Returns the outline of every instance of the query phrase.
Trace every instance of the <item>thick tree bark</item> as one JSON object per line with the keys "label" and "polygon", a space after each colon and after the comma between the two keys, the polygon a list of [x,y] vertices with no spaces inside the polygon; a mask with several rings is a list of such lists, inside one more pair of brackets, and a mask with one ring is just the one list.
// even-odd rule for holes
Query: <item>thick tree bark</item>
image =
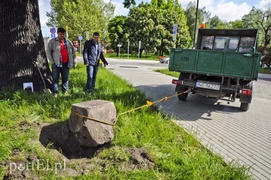
{"label": "thick tree bark", "polygon": [[39,11],[38,0],[1,0],[0,3],[0,53],[0,90],[6,87],[13,87],[16,89],[22,89],[24,82],[33,82],[34,86],[34,91],[38,91],[43,89],[52,87],[51,74],[46,56],[43,38],[42,36],[39,15]]}

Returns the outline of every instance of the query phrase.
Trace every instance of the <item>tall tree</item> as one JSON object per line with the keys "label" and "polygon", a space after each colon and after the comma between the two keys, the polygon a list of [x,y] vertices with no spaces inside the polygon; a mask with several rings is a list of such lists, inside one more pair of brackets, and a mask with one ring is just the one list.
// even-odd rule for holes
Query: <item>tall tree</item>
{"label": "tall tree", "polygon": [[[201,27],[199,26],[203,23],[208,23],[209,19],[210,19],[211,13],[205,10],[205,7],[201,9],[198,9],[198,18],[196,21],[196,2],[189,2],[185,11],[185,14],[187,18],[187,25],[189,28],[190,37],[193,37],[194,39],[194,33],[196,33],[195,26],[195,22],[197,23],[197,27]],[[191,41],[194,42],[195,42],[195,40]],[[189,45],[192,46],[192,44]]]}
{"label": "tall tree", "polygon": [[174,6],[173,0],[167,0],[167,6],[166,4],[167,8],[168,9],[172,9]]}
{"label": "tall tree", "polygon": [[0,38],[2,43],[0,45],[0,89],[11,86],[17,89],[22,89],[23,83],[28,82],[33,82],[34,86],[34,90],[40,90],[44,88],[44,82],[47,87],[51,87],[51,74],[45,52],[44,43],[41,31],[39,12],[38,0],[21,0],[19,1],[1,0],[0,5],[0,15],[1,19],[0,26]]}
{"label": "tall tree", "polygon": [[[187,24],[187,18],[185,12],[181,6],[178,2],[178,0],[174,0],[172,8],[171,6],[168,6],[168,10],[172,13],[170,17],[173,19],[171,19],[172,23],[177,24],[178,28],[177,34],[176,47],[184,48],[188,48],[190,45],[190,44],[192,41],[189,31],[189,27]],[[164,12],[165,20],[164,18],[165,22],[163,23],[167,24],[167,10]],[[171,35],[173,32],[172,25],[167,28],[170,29]]]}
{"label": "tall tree", "polygon": [[116,16],[109,22],[108,26],[108,30],[110,41],[111,47],[118,53],[117,45],[120,44],[122,45],[122,48],[126,49],[126,45],[128,38],[129,35],[128,34],[126,31],[126,23],[127,17],[125,16]]}
{"label": "tall tree", "polygon": [[166,3],[166,1],[164,0],[158,0],[158,4],[157,2],[158,7],[163,8],[165,7]]}
{"label": "tall tree", "polygon": [[262,44],[266,47],[270,44],[271,38],[271,10],[270,6],[267,10],[263,10],[257,9],[254,7],[247,15],[243,16],[242,20],[245,28],[255,28],[259,29],[260,37],[260,44]]}
{"label": "tall tree", "polygon": [[158,0],[151,0],[151,4],[154,6],[158,6]]}
{"label": "tall tree", "polygon": [[154,5],[146,3],[142,3],[137,7],[131,8],[128,16],[127,23],[128,31],[130,35],[129,39],[137,44],[140,40],[142,44],[141,48],[141,52],[143,49],[147,52],[151,52],[158,51],[159,55],[163,53],[169,54],[170,48],[174,46],[173,37],[172,39],[173,28],[174,24],[178,24],[177,39],[176,45],[183,47],[187,47],[188,42],[190,41],[190,37],[188,33],[188,29],[186,25],[186,18],[184,12],[181,8],[171,9],[164,8],[160,8]]}
{"label": "tall tree", "polygon": [[87,31],[91,34],[96,31],[101,32],[101,36],[103,39],[105,35],[105,31],[107,27],[108,23],[113,16],[115,7],[111,2],[106,3],[102,0],[64,0],[66,1],[60,0],[51,0],[51,4],[52,10],[46,15],[50,18],[46,26],[57,26],[68,27],[68,34],[70,40],[77,40],[78,35],[82,35],[84,41],[86,38],[86,33]]}
{"label": "tall tree", "polygon": [[[153,13],[154,14],[158,14],[156,10],[156,12],[152,12],[153,8],[148,4],[141,3],[138,7],[131,8],[127,19],[127,32],[129,32],[129,39],[131,43],[132,47],[138,47],[139,45],[139,41],[141,41],[140,58],[144,49],[146,52],[151,51],[155,51],[155,48],[157,44],[153,44],[153,36],[152,32],[154,31],[154,22],[152,18]],[[159,37],[156,38],[159,39]]]}
{"label": "tall tree", "polygon": [[123,4],[125,8],[131,8],[131,7],[136,5],[136,4],[135,0],[124,0]]}
{"label": "tall tree", "polygon": [[230,21],[229,23],[229,27],[233,29],[243,28],[243,26],[244,26],[242,21],[240,20],[236,20],[234,21]]}
{"label": "tall tree", "polygon": [[221,21],[219,17],[215,15],[214,17],[210,18],[209,22],[208,23],[210,24],[210,28],[214,28],[221,29],[227,28],[228,24],[227,22],[223,22],[222,19]]}
{"label": "tall tree", "polygon": [[243,16],[242,20],[245,27],[248,28],[255,28],[259,29],[259,39],[258,41],[260,46],[259,46],[258,50],[263,54],[263,58],[261,60],[262,63],[267,65],[269,68],[271,65],[271,8],[269,7],[268,9],[264,10],[257,9],[254,7],[247,15]]}

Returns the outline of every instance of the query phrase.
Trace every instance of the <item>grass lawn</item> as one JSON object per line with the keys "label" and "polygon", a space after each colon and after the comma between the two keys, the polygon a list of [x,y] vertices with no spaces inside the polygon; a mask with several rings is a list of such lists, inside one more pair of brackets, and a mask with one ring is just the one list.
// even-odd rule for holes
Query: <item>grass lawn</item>
{"label": "grass lawn", "polygon": [[271,68],[260,68],[259,71],[259,73],[271,74]]}
{"label": "grass lawn", "polygon": [[[145,54],[143,53],[141,58],[138,58],[138,54],[130,54],[128,57],[128,54],[120,54],[118,57],[116,52],[112,53],[108,53],[104,54],[104,57],[107,58],[123,59],[138,60],[150,60],[159,61],[158,56],[153,54]],[[76,55],[78,57],[82,57],[82,54],[81,54],[77,52]]]}
{"label": "grass lawn", "polygon": [[104,55],[106,59],[107,58],[111,58],[124,59],[139,60],[137,59],[144,60],[154,60],[158,61],[159,60],[157,55],[151,54],[145,54],[143,53],[141,58],[138,58],[138,54],[130,54],[128,58],[128,54],[120,54],[118,57],[116,51],[115,53],[107,53]]}
{"label": "grass lawn", "polygon": [[[170,71],[167,69],[158,69],[154,71],[158,72],[168,75],[178,78],[180,74],[180,72]],[[271,68],[260,68],[259,71],[259,73],[271,74]]]}
{"label": "grass lawn", "polygon": [[180,74],[180,72],[170,71],[167,69],[158,69],[154,71],[158,72],[168,75],[178,78]]}
{"label": "grass lawn", "polygon": [[[1,143],[0,148],[0,178],[5,179],[25,179],[34,177],[48,179],[155,179],[161,179],[208,180],[250,179],[246,168],[233,163],[227,164],[218,156],[213,154],[199,143],[193,136],[187,133],[168,118],[163,116],[155,107],[145,108],[120,116],[114,129],[115,133],[114,139],[110,146],[104,148],[97,152],[94,157],[82,160],[78,159],[71,159],[66,162],[61,171],[55,171],[55,165],[60,162],[65,163],[56,153],[61,152],[61,148],[54,151],[49,147],[43,147],[39,141],[40,125],[47,123],[54,124],[67,121],[71,112],[71,104],[97,99],[109,100],[114,102],[118,113],[120,113],[146,104],[146,99],[144,95],[111,72],[103,68],[99,68],[97,83],[97,90],[91,95],[85,93],[84,90],[86,79],[85,69],[83,64],[79,63],[76,69],[72,69],[70,73],[70,78],[69,91],[71,96],[67,97],[62,95],[56,98],[49,94],[29,93],[22,91],[13,92],[7,89],[0,92],[0,139]],[[139,167],[135,165],[141,162],[134,162],[131,155],[127,149],[144,149],[147,153],[150,160],[153,165]],[[41,168],[36,162],[40,161],[47,162]],[[26,168],[26,164],[34,165]],[[20,166],[16,170],[15,165]]]}

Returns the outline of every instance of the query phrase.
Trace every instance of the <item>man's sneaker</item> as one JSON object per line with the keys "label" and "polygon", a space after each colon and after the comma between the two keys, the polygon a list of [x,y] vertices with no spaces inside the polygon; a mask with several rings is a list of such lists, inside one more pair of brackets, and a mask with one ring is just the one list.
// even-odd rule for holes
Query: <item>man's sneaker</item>
{"label": "man's sneaker", "polygon": [[56,93],[52,94],[55,96],[53,97],[58,97],[58,94]]}
{"label": "man's sneaker", "polygon": [[65,91],[64,96],[70,96],[70,95],[67,91],[66,93]]}

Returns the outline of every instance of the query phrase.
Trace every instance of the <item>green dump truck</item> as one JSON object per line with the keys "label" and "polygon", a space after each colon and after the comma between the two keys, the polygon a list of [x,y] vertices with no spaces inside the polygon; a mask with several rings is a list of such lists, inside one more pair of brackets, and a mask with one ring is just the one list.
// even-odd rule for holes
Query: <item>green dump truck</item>
{"label": "green dump truck", "polygon": [[180,72],[180,75],[178,79],[173,79],[171,83],[176,84],[175,90],[178,94],[178,98],[182,101],[186,100],[189,92],[195,93],[203,96],[222,99],[233,102],[237,98],[239,98],[241,103],[240,108],[245,111],[248,109],[252,99],[253,89],[253,81],[257,80],[260,63],[261,55],[257,50],[257,43],[258,29],[199,29],[196,49],[171,49],[169,64],[169,70]]}

